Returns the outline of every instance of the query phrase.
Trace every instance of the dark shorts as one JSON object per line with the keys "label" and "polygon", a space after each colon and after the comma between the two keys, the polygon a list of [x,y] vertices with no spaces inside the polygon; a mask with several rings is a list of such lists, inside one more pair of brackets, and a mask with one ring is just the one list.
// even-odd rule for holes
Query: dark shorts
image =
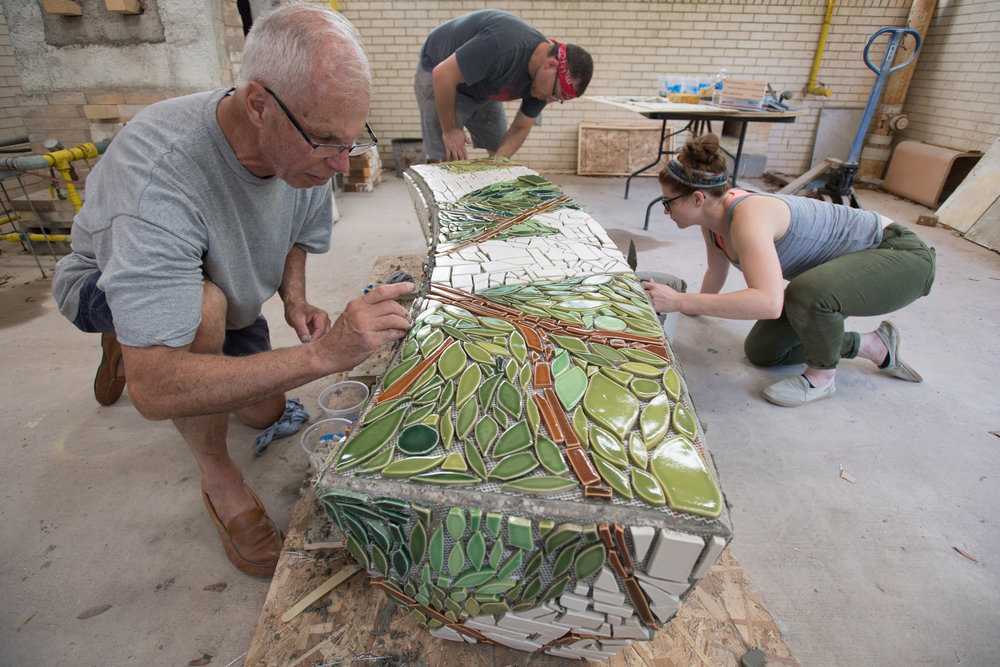
{"label": "dark shorts", "polygon": [[[113,316],[106,300],[105,293],[96,286],[101,274],[96,272],[83,283],[80,292],[80,303],[77,316],[73,323],[80,330],[90,333],[114,333]],[[227,330],[222,352],[225,356],[238,357],[270,350],[269,328],[265,317],[261,314],[255,322],[247,327],[236,330]]]}

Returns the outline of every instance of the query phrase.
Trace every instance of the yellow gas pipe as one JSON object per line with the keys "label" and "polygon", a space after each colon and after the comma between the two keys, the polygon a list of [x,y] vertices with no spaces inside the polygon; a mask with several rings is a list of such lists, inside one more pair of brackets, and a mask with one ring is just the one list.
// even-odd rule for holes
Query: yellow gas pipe
{"label": "yellow gas pipe", "polygon": [[64,149],[42,155],[50,165],[55,167],[65,181],[68,199],[77,211],[81,209],[83,202],[71,180],[70,163],[75,160],[96,158],[100,153],[98,147],[92,143],[85,143],[69,149]]}
{"label": "yellow gas pipe", "polygon": [[827,37],[836,0],[829,0],[826,14],[821,32],[820,39],[814,59],[812,69],[806,91],[809,94],[825,96],[831,96],[832,90],[822,85],[817,82],[818,72]]}

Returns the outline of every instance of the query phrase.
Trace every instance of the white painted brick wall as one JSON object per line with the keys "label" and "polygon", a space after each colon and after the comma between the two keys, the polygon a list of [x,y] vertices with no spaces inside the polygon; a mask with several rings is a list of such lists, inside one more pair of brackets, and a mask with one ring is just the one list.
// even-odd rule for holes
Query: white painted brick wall
{"label": "white painted brick wall", "polygon": [[[862,62],[862,50],[870,35],[883,26],[905,26],[911,0],[841,0],[836,4],[818,77],[834,93],[830,97],[804,96],[827,6],[826,0],[750,0],[746,2],[665,0],[632,1],[511,0],[504,6],[553,39],[581,44],[595,57],[595,72],[588,95],[655,95],[659,74],[713,75],[724,66],[732,77],[768,79],[776,89],[796,92],[794,103],[808,111],[793,124],[750,125],[745,151],[767,155],[767,169],[796,175],[808,168],[820,109],[824,107],[864,106],[876,77]],[[940,2],[915,74],[908,111],[914,121],[905,137],[985,150],[998,133],[997,115],[992,112],[1000,96],[1000,56],[994,54],[1000,16],[997,0],[967,0],[961,3]],[[370,118],[384,144],[383,157],[390,163],[392,138],[420,136],[419,117],[412,92],[412,77],[422,40],[438,24],[461,14],[494,5],[480,1],[354,0],[340,3],[342,11],[361,29],[371,56],[377,89]],[[583,120],[636,120],[637,116],[583,100],[548,107],[516,158],[538,171],[573,172],[576,166],[578,124]],[[519,104],[507,103],[508,121],[512,120]]]}

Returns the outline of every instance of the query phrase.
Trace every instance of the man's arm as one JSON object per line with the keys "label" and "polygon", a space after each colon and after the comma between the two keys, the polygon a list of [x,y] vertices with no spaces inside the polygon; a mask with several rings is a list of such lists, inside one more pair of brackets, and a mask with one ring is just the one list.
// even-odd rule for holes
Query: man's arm
{"label": "man's arm", "polygon": [[466,143],[471,143],[466,137],[463,129],[458,127],[455,112],[455,105],[457,90],[457,85],[465,81],[458,64],[456,56],[452,54],[434,68],[432,72],[434,84],[435,103],[442,132],[442,140],[445,146],[447,160],[464,160],[467,156],[465,148]]}
{"label": "man's arm", "polygon": [[513,122],[501,140],[495,155],[502,157],[511,158],[523,144],[535,123],[535,119],[527,116],[519,110]]}
{"label": "man's arm", "polygon": [[284,305],[286,322],[296,331],[300,340],[304,343],[317,339],[330,330],[330,320],[327,312],[308,303],[305,294],[305,268],[307,253],[301,248],[294,245],[286,257],[282,281],[277,292]]}
{"label": "man's arm", "polygon": [[127,380],[134,405],[144,417],[154,420],[221,413],[256,403],[278,392],[283,392],[324,376],[353,368],[385,344],[404,336],[409,326],[407,311],[395,299],[414,290],[412,282],[381,286],[350,302],[328,332],[308,344],[241,357],[225,357],[219,353],[225,334],[225,298],[215,285],[206,282],[202,322],[194,341],[187,346],[176,348],[163,346],[145,347],[122,346]]}

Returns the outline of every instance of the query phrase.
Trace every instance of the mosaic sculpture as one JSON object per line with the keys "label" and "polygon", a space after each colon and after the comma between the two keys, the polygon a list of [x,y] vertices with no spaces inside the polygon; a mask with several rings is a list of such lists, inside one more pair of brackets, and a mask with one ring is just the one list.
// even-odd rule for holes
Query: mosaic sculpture
{"label": "mosaic sculpture", "polygon": [[636,277],[601,227],[553,185],[534,172],[505,160],[490,159],[415,166],[405,175],[429,236],[429,281],[414,304],[413,326],[348,437],[331,451],[315,484],[327,515],[345,532],[348,550],[369,571],[371,582],[404,606],[433,635],[457,641],[488,642],[565,657],[600,660],[615,654],[633,640],[647,640],[668,620],[732,538],[729,518],[688,393],[658,321]]}

